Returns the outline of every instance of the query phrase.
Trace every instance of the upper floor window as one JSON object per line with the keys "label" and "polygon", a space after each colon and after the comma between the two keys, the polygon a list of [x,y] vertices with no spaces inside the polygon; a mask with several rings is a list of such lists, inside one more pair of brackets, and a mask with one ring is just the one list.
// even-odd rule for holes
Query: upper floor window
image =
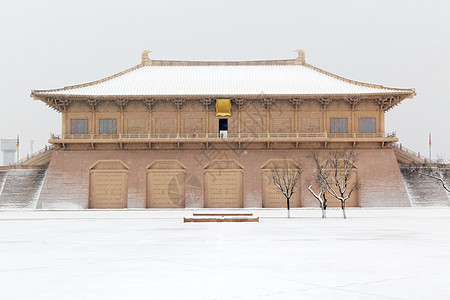
{"label": "upper floor window", "polygon": [[86,119],[71,119],[71,134],[87,134],[88,132],[88,120]]}
{"label": "upper floor window", "polygon": [[100,124],[99,133],[102,134],[116,134],[117,132],[117,120],[115,119],[100,119]]}
{"label": "upper floor window", "polygon": [[375,133],[376,131],[375,124],[376,126],[376,119],[374,118],[359,118],[359,132],[362,133]]}
{"label": "upper floor window", "polygon": [[333,133],[347,133],[347,118],[331,118],[330,121],[330,132]]}

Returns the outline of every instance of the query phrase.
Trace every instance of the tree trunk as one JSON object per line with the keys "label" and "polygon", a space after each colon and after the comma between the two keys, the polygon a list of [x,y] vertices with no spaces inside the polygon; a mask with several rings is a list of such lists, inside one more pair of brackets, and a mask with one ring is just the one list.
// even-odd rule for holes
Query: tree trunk
{"label": "tree trunk", "polygon": [[345,220],[346,218],[345,205],[345,201],[341,201],[341,205],[343,212],[343,216]]}
{"label": "tree trunk", "polygon": [[288,218],[290,218],[290,198],[286,197],[287,203]]}
{"label": "tree trunk", "polygon": [[326,210],[324,206],[322,206],[322,218],[326,218]]}

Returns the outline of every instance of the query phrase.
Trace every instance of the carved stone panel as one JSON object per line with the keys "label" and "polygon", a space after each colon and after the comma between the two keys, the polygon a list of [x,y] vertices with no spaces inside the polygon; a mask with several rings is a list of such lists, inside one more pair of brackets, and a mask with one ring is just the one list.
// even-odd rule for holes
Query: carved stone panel
{"label": "carved stone panel", "polygon": [[127,208],[128,184],[128,169],[121,161],[98,161],[90,170],[89,202],[89,208],[105,209],[122,208]]}

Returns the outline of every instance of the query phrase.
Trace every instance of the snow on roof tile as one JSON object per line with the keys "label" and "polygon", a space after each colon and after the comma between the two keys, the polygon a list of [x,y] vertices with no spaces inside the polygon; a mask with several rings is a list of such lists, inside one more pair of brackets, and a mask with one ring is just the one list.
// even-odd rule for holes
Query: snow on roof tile
{"label": "snow on roof tile", "polygon": [[117,75],[96,82],[54,90],[34,91],[34,95],[95,96],[153,96],[234,95],[257,95],[261,94],[270,95],[335,95],[342,94],[349,95],[415,93],[410,89],[394,89],[376,85],[360,83],[344,79],[311,66],[305,65],[235,65],[167,66],[141,65]]}

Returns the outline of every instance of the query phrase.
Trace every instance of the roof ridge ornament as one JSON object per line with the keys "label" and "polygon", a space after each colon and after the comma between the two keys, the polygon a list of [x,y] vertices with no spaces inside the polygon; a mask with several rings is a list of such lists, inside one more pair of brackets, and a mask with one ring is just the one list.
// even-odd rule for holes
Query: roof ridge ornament
{"label": "roof ridge ornament", "polygon": [[294,51],[298,53],[298,57],[294,60],[294,64],[299,65],[301,65],[305,63],[305,52],[303,50],[299,49]]}
{"label": "roof ridge ornament", "polygon": [[149,53],[153,52],[149,50],[145,50],[142,52],[141,59],[141,65],[145,66],[152,65],[152,61],[149,57]]}

